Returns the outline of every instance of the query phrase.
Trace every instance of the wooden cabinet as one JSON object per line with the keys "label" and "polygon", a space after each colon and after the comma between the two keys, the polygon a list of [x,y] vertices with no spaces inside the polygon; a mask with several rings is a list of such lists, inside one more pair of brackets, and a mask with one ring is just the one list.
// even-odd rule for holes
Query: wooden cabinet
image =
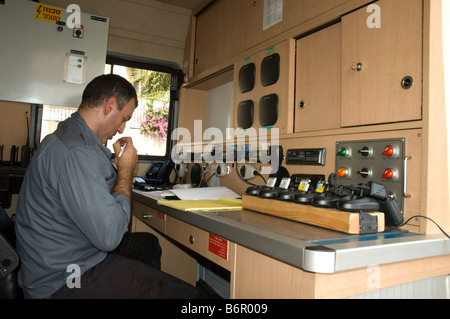
{"label": "wooden cabinet", "polygon": [[[343,127],[416,120],[421,120],[422,111],[422,0],[381,0],[371,5],[358,10],[342,17],[342,86],[341,123]],[[402,80],[407,84],[412,82],[411,86],[402,87]]]}
{"label": "wooden cabinet", "polygon": [[225,269],[230,270],[234,267],[235,244],[208,232],[179,220],[170,216],[167,216],[167,236],[177,241],[177,242],[212,261]]}
{"label": "wooden cabinet", "polygon": [[135,201],[133,202],[134,208],[133,207],[132,230],[134,232],[145,232],[150,233],[157,237],[163,253],[161,257],[161,270],[169,274],[187,282],[194,286],[196,285],[197,277],[197,260],[172,240],[160,232],[155,230],[153,227],[148,226],[148,223],[143,223],[141,219],[135,217],[140,215],[135,210],[136,204],[147,207]]}
{"label": "wooden cabinet", "polygon": [[305,132],[345,127],[418,120],[422,119],[422,0],[381,0],[342,17],[341,22],[311,34],[297,41],[295,120],[295,132]]}
{"label": "wooden cabinet", "polygon": [[[281,43],[271,46],[264,50],[235,64],[234,81],[235,102],[234,105],[234,127],[247,129],[251,127],[257,130],[263,127],[278,128],[280,133],[292,133],[293,113],[294,74],[295,54],[294,40],[289,39]],[[239,86],[241,69],[253,64],[254,70],[254,86],[249,90],[242,92]],[[252,119],[250,127],[243,127],[239,125],[238,117],[240,112],[240,103],[245,101],[252,101],[253,106]],[[271,81],[265,82],[262,72],[263,64],[275,57],[279,59],[278,76],[275,76],[276,81],[272,83]],[[277,101],[277,111],[270,115],[273,122],[266,126],[264,122],[268,119],[264,115],[261,109],[261,101],[265,98],[276,95]]]}
{"label": "wooden cabinet", "polygon": [[166,215],[163,213],[149,207],[138,202],[134,201],[133,204],[133,215],[149,226],[164,234],[166,231]]}
{"label": "wooden cabinet", "polygon": [[252,6],[250,0],[218,0],[208,7],[196,17],[195,45],[194,60],[194,74],[197,75],[214,66],[221,63],[245,50],[246,34],[246,20],[250,17]]}
{"label": "wooden cabinet", "polygon": [[[355,126],[360,126],[422,120],[422,76],[423,0],[380,0],[346,14],[341,13],[341,22],[301,38],[297,42],[297,68],[289,60],[289,52],[282,60],[287,66],[286,82],[279,82],[288,90],[295,85],[296,93],[287,92],[285,100],[280,102],[280,121],[275,127],[280,127],[280,133],[305,132]],[[283,0],[283,20],[263,31],[264,0],[218,0],[196,15],[195,44],[195,76],[208,70],[222,66],[235,57],[240,57],[251,48],[255,48],[282,33],[333,10],[337,12],[346,5],[353,9],[354,5],[342,0],[304,1]],[[247,98],[254,101],[254,123],[258,121],[258,101],[265,93],[256,85],[253,91],[243,94],[235,90],[235,108]],[[256,63],[256,78],[261,57],[271,52],[258,52],[235,63],[235,82],[241,67],[250,62]],[[294,40],[290,38],[275,46],[276,50]],[[297,72],[296,78],[289,79],[289,72]],[[324,16],[323,23],[330,23]],[[303,100],[303,108],[298,108]]]}
{"label": "wooden cabinet", "polygon": [[195,16],[195,35],[191,45],[195,46],[193,59],[194,67],[194,75],[200,74],[215,66],[234,58],[247,50],[273,38],[290,29],[328,12],[333,9],[346,4],[348,0],[282,0],[282,17],[281,21],[267,28],[264,28],[264,17],[276,12],[271,12],[276,1],[269,2],[269,6],[265,8],[264,0],[216,0]]}
{"label": "wooden cabinet", "polygon": [[297,41],[297,55],[295,105],[295,132],[304,132],[328,129],[336,129],[340,127],[341,79],[341,23],[333,25],[302,38]]}

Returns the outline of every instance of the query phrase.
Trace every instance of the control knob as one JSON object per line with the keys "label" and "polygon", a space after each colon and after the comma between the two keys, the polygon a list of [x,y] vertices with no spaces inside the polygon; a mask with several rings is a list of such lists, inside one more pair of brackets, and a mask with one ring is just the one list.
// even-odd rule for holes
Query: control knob
{"label": "control knob", "polygon": [[357,172],[359,174],[364,178],[367,178],[371,176],[372,174],[371,170],[367,168],[363,168],[362,170]]}
{"label": "control knob", "polygon": [[372,155],[372,149],[368,147],[363,147],[362,149],[358,151],[361,155],[361,156],[366,157],[368,157]]}

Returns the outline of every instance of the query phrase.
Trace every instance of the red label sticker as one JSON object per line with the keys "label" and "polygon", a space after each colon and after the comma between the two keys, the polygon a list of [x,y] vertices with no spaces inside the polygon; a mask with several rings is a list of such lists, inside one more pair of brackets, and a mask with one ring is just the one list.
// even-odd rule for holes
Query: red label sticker
{"label": "red label sticker", "polygon": [[159,219],[165,220],[165,214],[161,212],[158,212],[158,215],[157,215]]}
{"label": "red label sticker", "polygon": [[228,250],[229,242],[226,240],[216,235],[210,233],[209,236],[209,251],[218,256],[226,260],[228,260]]}

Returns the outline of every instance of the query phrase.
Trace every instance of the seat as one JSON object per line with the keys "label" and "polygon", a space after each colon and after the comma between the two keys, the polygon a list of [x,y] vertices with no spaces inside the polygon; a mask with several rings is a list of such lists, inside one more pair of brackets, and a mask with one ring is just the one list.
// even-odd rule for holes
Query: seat
{"label": "seat", "polygon": [[17,271],[18,273],[20,259],[15,249],[15,236],[14,223],[1,206],[0,207],[0,299],[17,299],[22,298],[22,293],[17,280]]}

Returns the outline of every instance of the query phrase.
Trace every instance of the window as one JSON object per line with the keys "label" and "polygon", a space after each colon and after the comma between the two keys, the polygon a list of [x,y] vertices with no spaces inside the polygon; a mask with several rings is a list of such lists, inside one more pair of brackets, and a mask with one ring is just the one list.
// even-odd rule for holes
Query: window
{"label": "window", "polygon": [[[106,146],[113,152],[113,143],[122,136],[130,136],[138,152],[139,160],[163,159],[169,158],[171,146],[170,133],[173,127],[174,117],[175,96],[179,86],[171,87],[172,83],[178,83],[177,79],[181,78],[181,73],[175,65],[167,64],[136,58],[108,56],[105,67],[105,74],[113,73],[122,76],[135,86],[138,97],[138,106],[134,112],[132,119],[128,121],[124,132],[115,136],[113,140],[108,141]],[[58,123],[70,116],[77,109],[58,106],[44,105],[43,109],[41,131],[41,140],[56,129]]]}
{"label": "window", "polygon": [[170,96],[170,86],[171,74],[152,70],[128,67],[120,64],[106,64],[105,73],[110,73],[119,75],[125,78],[134,85],[138,96],[138,106],[135,110],[131,119],[127,122],[125,131],[121,134],[117,134],[113,140],[108,141],[107,146],[113,153],[113,143],[122,136],[129,136],[133,138],[133,143],[141,158],[148,157],[164,157],[167,152],[167,139],[169,124]]}

